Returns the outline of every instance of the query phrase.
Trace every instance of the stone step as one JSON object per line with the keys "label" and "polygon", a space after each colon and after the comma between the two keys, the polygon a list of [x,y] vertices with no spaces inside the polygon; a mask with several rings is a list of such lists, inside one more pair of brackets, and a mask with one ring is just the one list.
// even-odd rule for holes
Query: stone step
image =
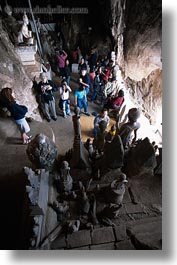
{"label": "stone step", "polygon": [[35,75],[38,79],[36,80],[38,81],[41,70],[41,64],[38,62],[36,60],[34,65],[24,65],[24,67],[26,71],[26,73],[31,77],[29,78],[33,79]]}
{"label": "stone step", "polygon": [[143,219],[130,222],[126,225],[127,233],[131,239],[131,240],[136,248],[137,249],[145,249],[158,250],[162,249],[162,218],[163,217],[159,216],[158,217],[148,218]]}

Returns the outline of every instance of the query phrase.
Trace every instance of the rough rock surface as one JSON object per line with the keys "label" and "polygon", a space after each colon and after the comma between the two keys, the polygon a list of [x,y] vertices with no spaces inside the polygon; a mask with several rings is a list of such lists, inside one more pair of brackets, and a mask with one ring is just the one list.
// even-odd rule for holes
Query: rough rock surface
{"label": "rough rock surface", "polygon": [[13,88],[14,90],[14,95],[16,99],[17,103],[22,104],[20,105],[25,105],[29,108],[28,109],[27,117],[30,117],[36,120],[41,121],[41,117],[40,117],[38,109],[38,105],[36,101],[35,96],[33,93],[32,86],[32,82],[27,74],[24,69],[18,56],[15,52],[14,50],[14,46],[10,40],[8,35],[4,30],[2,25],[2,21],[0,19],[0,90],[3,88],[8,86]]}
{"label": "rough rock surface", "polygon": [[53,141],[46,136],[42,134],[39,134],[28,144],[27,151],[26,151],[30,161],[38,168],[51,169],[54,163],[57,156],[57,148]]}
{"label": "rough rock surface", "polygon": [[109,16],[108,27],[111,27],[112,31],[112,35],[114,39],[115,49],[117,52],[117,61],[123,71],[124,76],[127,82],[127,87],[129,87],[129,92],[135,102],[140,106],[141,106],[146,115],[153,123],[157,122],[160,117],[161,120],[162,90],[162,65],[161,58],[162,32],[161,28],[162,20],[162,5],[160,0],[153,1],[147,0],[148,1],[139,0],[132,4],[132,1],[128,0],[127,1],[123,0],[112,0],[110,3],[110,7],[107,12]]}

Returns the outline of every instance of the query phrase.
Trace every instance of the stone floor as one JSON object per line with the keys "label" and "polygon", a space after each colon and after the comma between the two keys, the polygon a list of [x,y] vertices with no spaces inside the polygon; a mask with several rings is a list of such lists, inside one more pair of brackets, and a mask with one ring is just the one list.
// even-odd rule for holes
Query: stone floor
{"label": "stone floor", "polygon": [[[128,188],[130,187],[131,191],[127,188],[123,206],[117,219],[114,220],[114,225],[107,227],[99,225],[90,230],[81,230],[70,235],[61,234],[51,245],[51,249],[74,249],[83,250],[88,249],[92,250],[127,249],[162,249],[162,244],[161,215],[162,185],[161,176],[154,176],[144,175],[140,177],[135,176],[129,180]],[[23,166],[31,166],[26,154],[26,146],[21,144],[20,139],[20,135],[14,123],[8,118],[0,118],[0,146],[1,150],[0,157],[0,191],[1,213],[1,230],[0,249],[24,249],[23,242],[19,235],[20,235],[22,220],[22,210],[24,195],[24,177],[22,172]],[[57,106],[58,120],[47,123],[47,121],[40,122],[32,121],[30,124],[32,136],[42,132],[55,141],[60,155],[64,155],[67,150],[73,147],[73,135],[72,116],[64,120]],[[84,114],[81,118],[82,136],[83,142],[89,137],[91,137],[94,116],[85,118]],[[139,133],[139,138],[143,138],[150,135],[151,139],[159,138],[155,141],[159,144],[161,140],[155,133],[155,128],[149,128],[146,130],[144,126]],[[98,114],[101,108],[99,104],[93,104],[89,103],[89,113],[96,112]],[[71,83],[71,88],[75,88],[76,84],[77,76],[73,75]],[[132,192],[136,199],[136,205],[132,200],[131,196]],[[142,120],[142,123],[147,125],[147,121]],[[58,95],[56,95],[56,102],[58,102]],[[111,119],[111,125],[115,121]],[[127,104],[127,108],[132,107]],[[58,82],[57,77],[54,81]]]}

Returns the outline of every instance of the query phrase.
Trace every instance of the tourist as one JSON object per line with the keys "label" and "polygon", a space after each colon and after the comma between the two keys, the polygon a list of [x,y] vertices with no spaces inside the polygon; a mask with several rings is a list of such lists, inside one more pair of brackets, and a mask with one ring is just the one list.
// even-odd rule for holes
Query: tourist
{"label": "tourist", "polygon": [[123,90],[119,90],[118,95],[118,97],[114,98],[108,98],[108,100],[104,106],[104,108],[106,108],[109,112],[109,109],[114,109],[118,111],[118,109],[119,111],[124,101],[124,92]]}
{"label": "tourist", "polygon": [[65,61],[68,55],[67,54],[64,50],[60,51],[59,52],[59,53],[56,57],[58,62],[59,72],[60,70],[60,75],[62,78],[62,80],[65,75],[65,68],[64,70],[65,66]]}
{"label": "tourist", "polygon": [[74,94],[75,98],[75,105],[80,108],[80,113],[82,109],[83,107],[84,109],[84,114],[88,116],[90,116],[90,114],[88,112],[87,94],[86,89],[84,85],[80,84],[79,88],[76,90]]}
{"label": "tourist", "polygon": [[79,81],[80,84],[85,86],[86,90],[87,95],[89,93],[90,85],[91,84],[89,75],[87,74],[87,70],[83,69],[82,71],[81,69],[81,73]]}
{"label": "tourist", "polygon": [[93,132],[94,138],[96,137],[98,132],[99,124],[101,121],[105,121],[108,127],[110,120],[110,118],[109,118],[107,109],[103,109],[101,112],[101,114],[97,115],[94,120],[94,127]]}
{"label": "tourist", "polygon": [[105,86],[102,93],[101,101],[101,105],[105,105],[106,103],[109,99],[109,98],[114,96],[116,91],[115,90],[115,80],[110,77],[109,76],[108,81]]}
{"label": "tourist", "polygon": [[25,115],[28,111],[27,107],[22,105],[17,104],[15,99],[12,94],[12,89],[7,87],[5,88],[3,88],[1,92],[1,102],[4,107],[6,107],[11,114],[11,116],[15,121],[20,131],[23,143],[24,144],[28,144],[31,140],[31,136],[29,136],[26,134],[30,132],[30,128],[25,118]]}
{"label": "tourist", "polygon": [[[38,85],[38,93],[40,94],[41,98],[41,103],[43,104],[44,108],[44,114],[48,122],[52,121],[51,120],[51,116],[54,121],[58,120],[57,119],[56,110],[55,106],[55,102],[54,93],[57,89],[56,85],[50,80],[48,80],[45,73],[41,73],[40,76],[41,80]],[[52,116],[50,114],[51,112]]]}
{"label": "tourist", "polygon": [[93,102],[97,99],[97,95],[100,90],[101,84],[102,84],[100,78],[99,72],[96,72],[96,75],[93,82],[93,94],[91,100]]}
{"label": "tourist", "polygon": [[96,64],[97,60],[97,54],[94,48],[92,48],[90,54],[89,60],[90,72],[93,72],[95,69]]}
{"label": "tourist", "polygon": [[70,109],[70,103],[69,94],[72,90],[71,89],[68,85],[66,81],[62,81],[62,84],[60,88],[59,86],[59,91],[60,97],[59,106],[63,113],[63,117],[66,118],[67,118],[67,114],[69,116],[71,116]]}
{"label": "tourist", "polygon": [[68,58],[65,63],[64,71],[65,73],[64,72],[64,77],[68,86],[69,86],[70,83],[71,73],[69,62]]}
{"label": "tourist", "polygon": [[83,70],[87,70],[87,65],[84,58],[82,57],[80,62],[78,66],[78,71],[81,76],[81,71]]}

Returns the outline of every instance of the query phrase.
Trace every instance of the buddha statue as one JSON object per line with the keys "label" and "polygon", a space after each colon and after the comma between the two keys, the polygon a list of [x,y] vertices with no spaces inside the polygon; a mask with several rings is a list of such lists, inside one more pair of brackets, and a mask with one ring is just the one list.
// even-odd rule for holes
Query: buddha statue
{"label": "buddha statue", "polygon": [[34,42],[32,36],[32,32],[28,30],[28,26],[29,22],[28,18],[26,14],[26,12],[24,12],[23,19],[23,23],[21,29],[18,34],[18,43],[21,44],[23,43],[29,45],[33,45]]}

